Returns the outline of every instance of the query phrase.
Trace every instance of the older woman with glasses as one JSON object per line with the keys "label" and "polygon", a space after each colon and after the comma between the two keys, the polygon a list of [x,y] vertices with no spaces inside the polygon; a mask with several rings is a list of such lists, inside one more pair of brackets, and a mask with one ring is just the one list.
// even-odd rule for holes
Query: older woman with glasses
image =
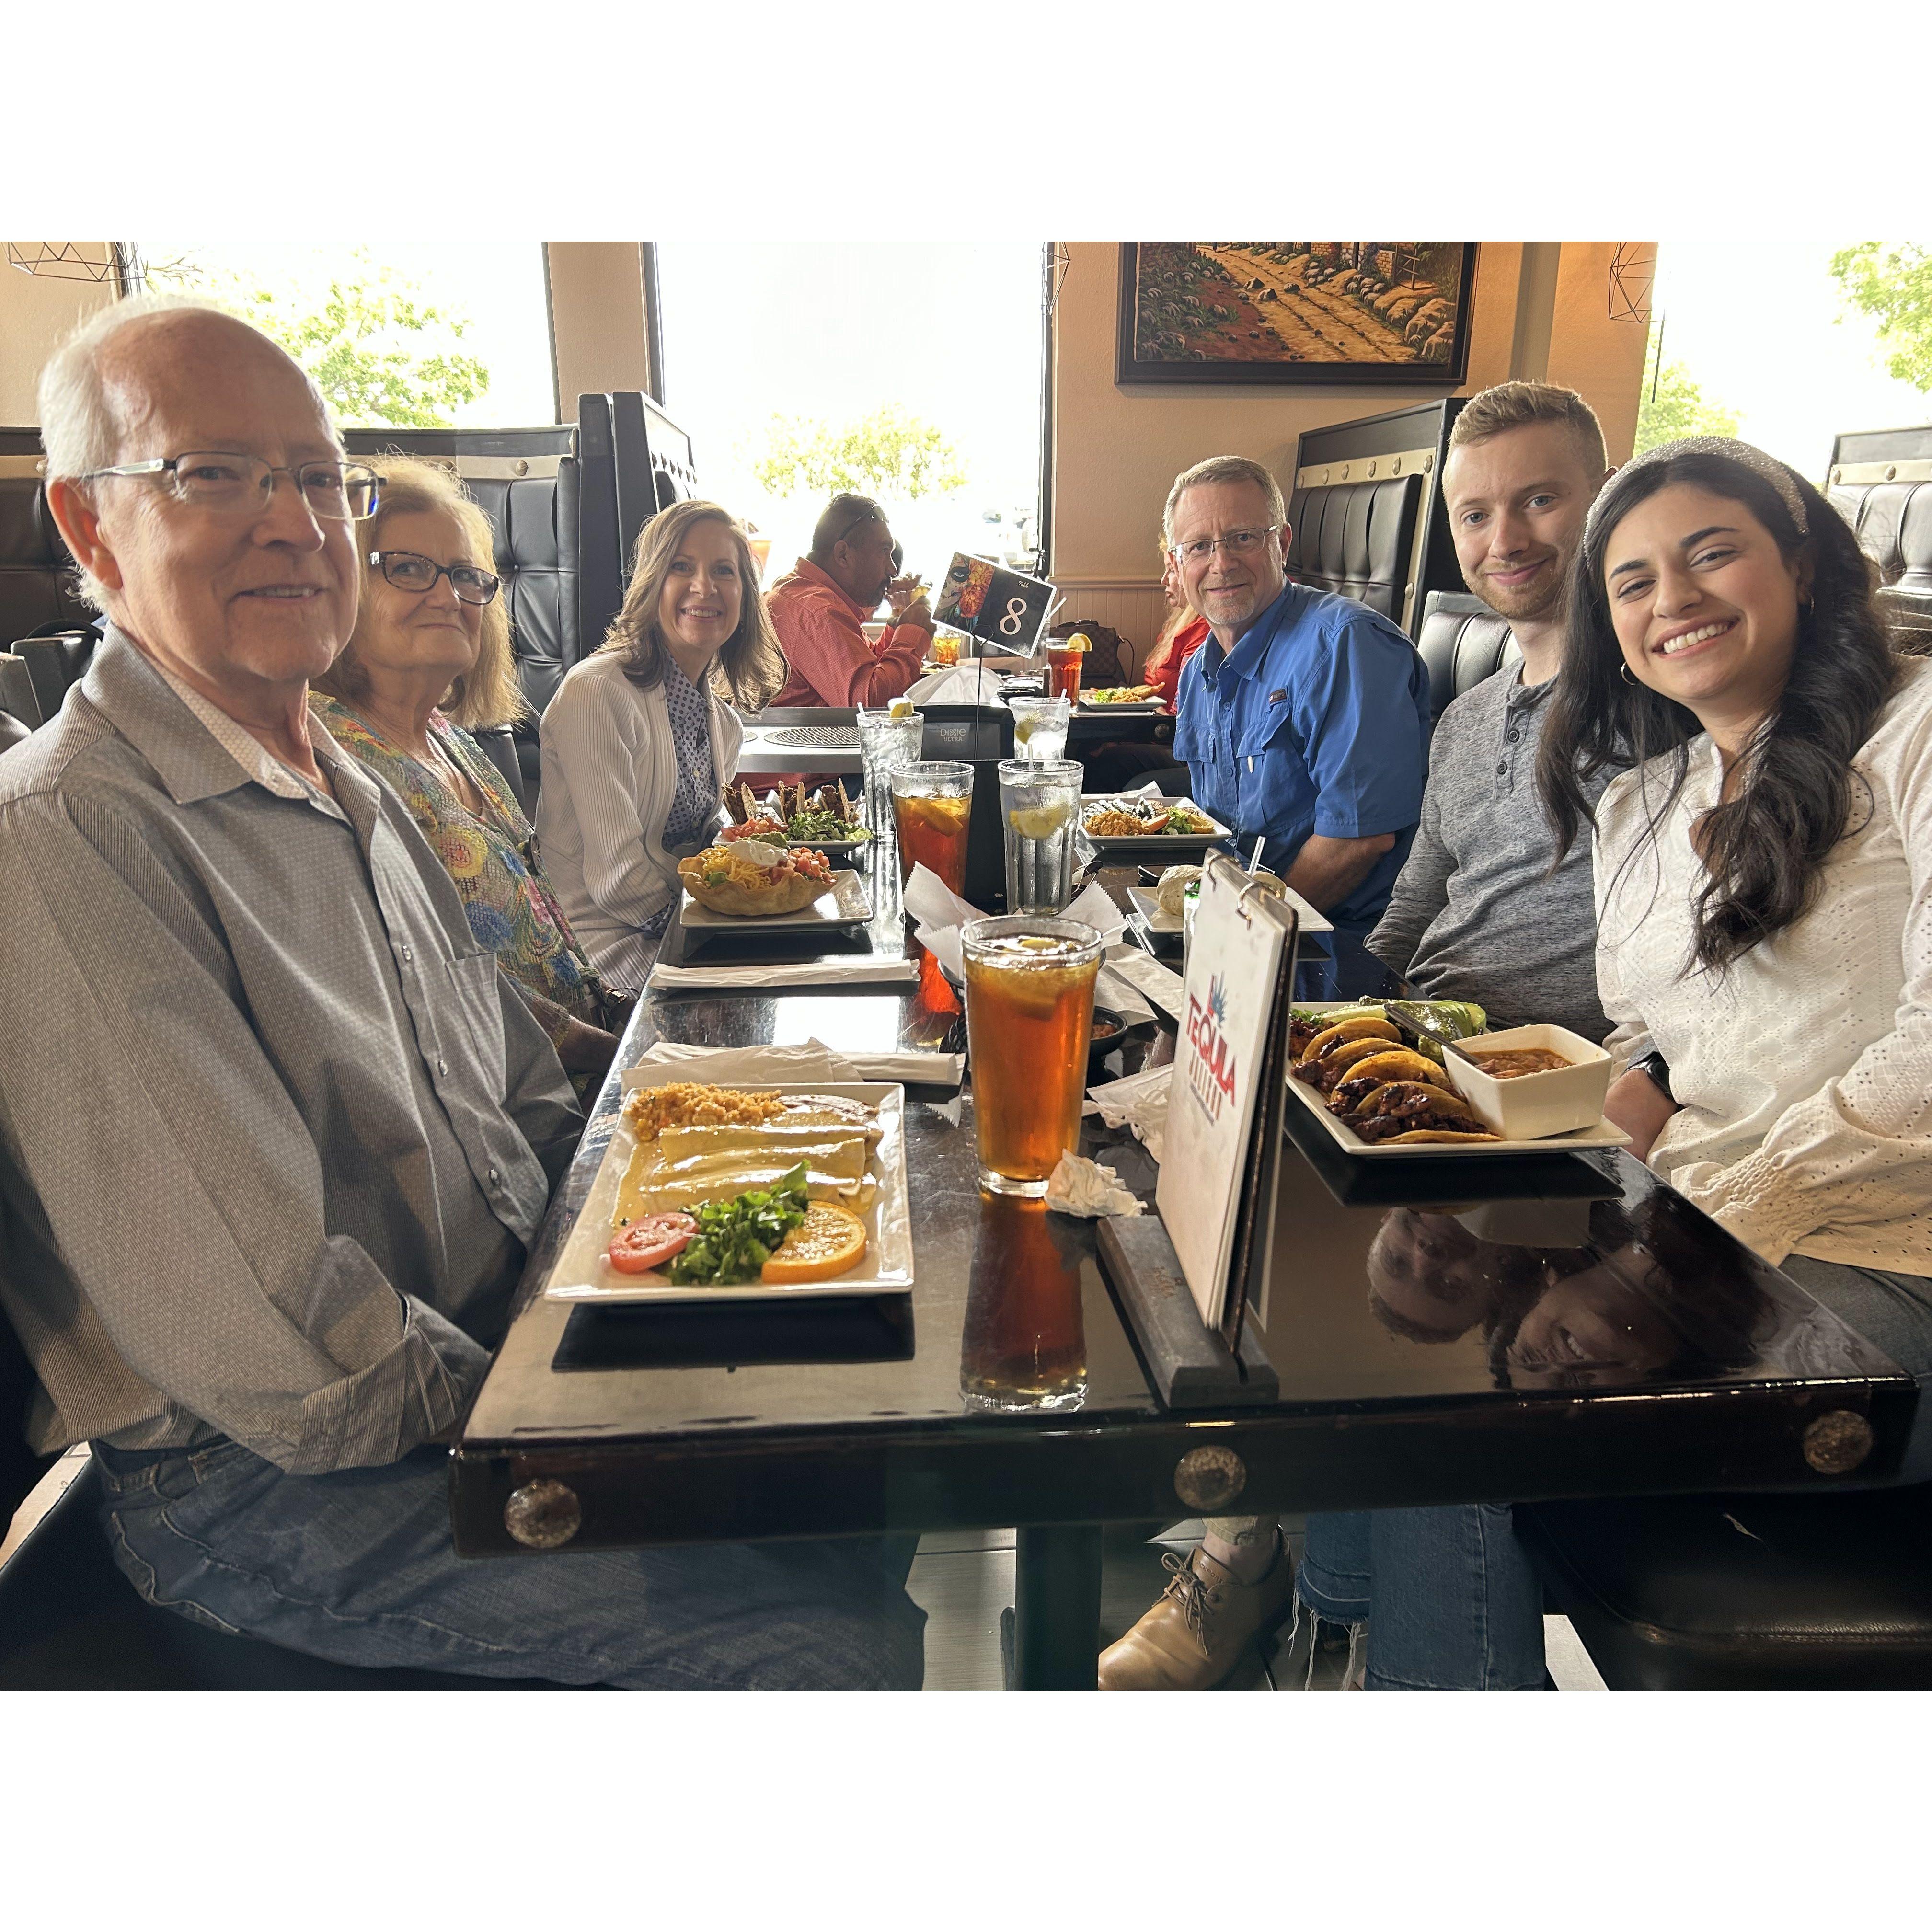
{"label": "older woman with glasses", "polygon": [[604,1072],[614,1054],[622,1011],[584,953],[539,865],[532,830],[506,783],[466,727],[502,725],[526,712],[518,686],[487,518],[453,478],[434,464],[392,457],[383,460],[380,500],[358,539],[365,569],[358,620],[350,642],[328,674],[313,681],[311,704],[334,737],[391,786],[406,803],[462,893],[472,933],[516,984],[581,1091]]}
{"label": "older woman with glasses", "polygon": [[733,703],[759,709],[785,674],[784,661],[757,586],[748,538],[729,513],[715,503],[693,500],[662,511],[641,531],[625,603],[599,650],[568,672],[544,713],[541,732],[545,777],[538,821],[563,904],[597,967],[619,986],[641,987],[677,897],[676,854],[705,843],[736,767],[743,728]]}

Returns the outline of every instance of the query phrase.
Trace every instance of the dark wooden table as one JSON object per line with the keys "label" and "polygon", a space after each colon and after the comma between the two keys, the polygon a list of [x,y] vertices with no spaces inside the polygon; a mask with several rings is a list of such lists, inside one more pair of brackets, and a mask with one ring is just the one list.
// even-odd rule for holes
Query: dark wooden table
{"label": "dark wooden table", "polygon": [[[1096,1259],[1094,1226],[982,1193],[975,1183],[971,1095],[908,1096],[908,1147],[917,1252],[910,1302],[821,1301],[773,1312],[740,1307],[595,1311],[544,1301],[536,1293],[588,1187],[615,1118],[616,1081],[608,1083],[530,1264],[512,1323],[454,1453],[452,1508],[459,1550],[525,1559],[569,1526],[568,1548],[1017,1526],[1016,1682],[1033,1687],[1094,1682],[1101,1523],[1208,1513],[1349,1508],[1868,1482],[1896,1468],[1916,1400],[1910,1378],[1623,1155],[1372,1166],[1341,1156],[1291,1102],[1270,1288],[1254,1325],[1281,1383],[1277,1402],[1225,1412],[1168,1412],[1154,1397]],[[904,990],[649,998],[633,1020],[622,1060],[659,1038],[722,1046],[818,1039],[848,1050],[957,1044],[959,1018],[943,983]],[[1077,1409],[989,1412],[962,1394],[1018,1297],[1081,1339],[1086,1389]],[[1302,969],[1301,998],[1349,997],[1382,983],[1370,958],[1341,938]],[[1082,1141],[1150,1198],[1155,1170],[1130,1137],[1096,1127]],[[1125,1048],[1130,1063],[1171,1058],[1171,1034]],[[890,910],[870,935],[881,951],[902,943]]]}

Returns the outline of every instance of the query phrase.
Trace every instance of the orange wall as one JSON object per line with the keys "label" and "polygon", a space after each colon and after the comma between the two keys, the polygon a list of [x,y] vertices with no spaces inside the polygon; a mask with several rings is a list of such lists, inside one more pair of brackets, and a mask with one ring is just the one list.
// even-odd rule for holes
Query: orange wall
{"label": "orange wall", "polygon": [[[1162,611],[1156,554],[1162,506],[1174,475],[1204,457],[1229,452],[1256,458],[1287,482],[1303,431],[1384,411],[1427,398],[1427,390],[1369,386],[1298,389],[1162,385],[1122,387],[1114,382],[1119,248],[1117,242],[1072,243],[1054,314],[1052,575],[1067,597],[1065,614],[1110,624],[1143,647],[1157,631]],[[1628,456],[1634,433],[1647,331],[1639,323],[1608,320],[1607,280],[1611,244],[1484,242],[1477,259],[1466,394],[1513,376],[1544,377],[1579,388],[1602,416],[1615,462]]]}

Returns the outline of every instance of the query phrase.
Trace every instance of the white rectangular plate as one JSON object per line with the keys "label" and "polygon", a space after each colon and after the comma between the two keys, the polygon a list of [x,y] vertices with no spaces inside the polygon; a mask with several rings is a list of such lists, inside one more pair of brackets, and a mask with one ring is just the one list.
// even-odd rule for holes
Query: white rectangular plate
{"label": "white rectangular plate", "polygon": [[[1330,1111],[1324,1095],[1290,1073],[1287,1084],[1291,1095],[1318,1120],[1338,1146],[1353,1156],[1379,1160],[1405,1157],[1462,1158],[1576,1152],[1628,1146],[1630,1137],[1606,1120],[1570,1133],[1536,1139],[1463,1143],[1410,1143],[1400,1145],[1365,1142]],[[1296,1002],[1298,1011],[1339,1010],[1359,1003]]]}
{"label": "white rectangular plate", "polygon": [[1166,708],[1164,700],[1156,698],[1110,702],[1099,702],[1083,696],[1077,700],[1078,709],[1094,713],[1164,712]]}
{"label": "white rectangular plate", "polygon": [[[1184,922],[1180,915],[1166,914],[1160,909],[1156,890],[1130,886],[1127,890],[1131,904],[1148,929],[1156,934],[1179,936],[1184,933]],[[1298,914],[1300,932],[1306,934],[1332,933],[1333,927],[1326,917],[1291,889],[1286,896]]]}
{"label": "white rectangular plate", "polygon": [[[1118,836],[1102,836],[1084,832],[1096,852],[1103,857],[1132,856],[1153,859],[1172,853],[1178,861],[1185,855],[1197,855],[1210,846],[1232,836],[1231,831],[1203,812],[1212,829],[1207,832],[1181,835],[1162,832]],[[1083,830],[1087,814],[1095,806],[1119,798],[1121,794],[1083,794],[1081,800],[1081,816]],[[1177,799],[1166,802],[1200,810],[1188,799]]]}
{"label": "white rectangular plate", "polygon": [[[913,1285],[913,1253],[904,1135],[904,1088],[896,1083],[803,1082],[773,1084],[728,1082],[748,1091],[845,1095],[877,1108],[884,1135],[869,1158],[868,1171],[879,1184],[877,1197],[863,1216],[868,1235],[868,1253],[851,1273],[824,1282],[771,1286],[758,1282],[730,1286],[677,1286],[660,1272],[628,1276],[610,1268],[604,1255],[614,1232],[610,1221],[621,1182],[638,1144],[634,1131],[620,1116],[584,1207],[543,1291],[547,1299],[608,1305],[683,1302],[767,1301],[908,1293]],[[651,1077],[632,1084],[650,1087],[703,1077],[694,1064],[673,1062],[649,1070]]]}
{"label": "white rectangular plate", "polygon": [[722,914],[698,904],[685,889],[680,917],[687,931],[789,932],[865,924],[873,916],[862,878],[855,872],[842,871],[835,874],[832,884],[813,902],[795,912],[775,916],[749,916]]}

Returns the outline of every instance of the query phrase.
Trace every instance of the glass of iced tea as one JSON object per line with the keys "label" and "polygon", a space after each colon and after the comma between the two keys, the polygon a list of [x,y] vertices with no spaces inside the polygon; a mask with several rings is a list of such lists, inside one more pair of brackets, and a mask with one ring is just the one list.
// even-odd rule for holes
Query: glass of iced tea
{"label": "glass of iced tea", "polygon": [[1084,1400],[1088,1380],[1078,1250],[1060,1248],[1043,1202],[983,1192],[971,1259],[962,1349],[961,1390],[968,1411],[1006,1412],[1078,1408]]}
{"label": "glass of iced tea", "polygon": [[956,761],[924,761],[898,766],[889,773],[902,883],[909,879],[914,865],[922,863],[956,894],[964,894],[974,773],[970,764]]}
{"label": "glass of iced tea", "polygon": [[973,921],[962,928],[968,1044],[980,1183],[994,1192],[1042,1196],[1061,1154],[1077,1147],[1101,940],[1099,932],[1082,922],[1026,915]]}
{"label": "glass of iced tea", "polygon": [[1077,634],[1066,640],[1050,640],[1046,646],[1048,694],[1063,698],[1070,706],[1078,700],[1083,664],[1089,645],[1085,637]]}

